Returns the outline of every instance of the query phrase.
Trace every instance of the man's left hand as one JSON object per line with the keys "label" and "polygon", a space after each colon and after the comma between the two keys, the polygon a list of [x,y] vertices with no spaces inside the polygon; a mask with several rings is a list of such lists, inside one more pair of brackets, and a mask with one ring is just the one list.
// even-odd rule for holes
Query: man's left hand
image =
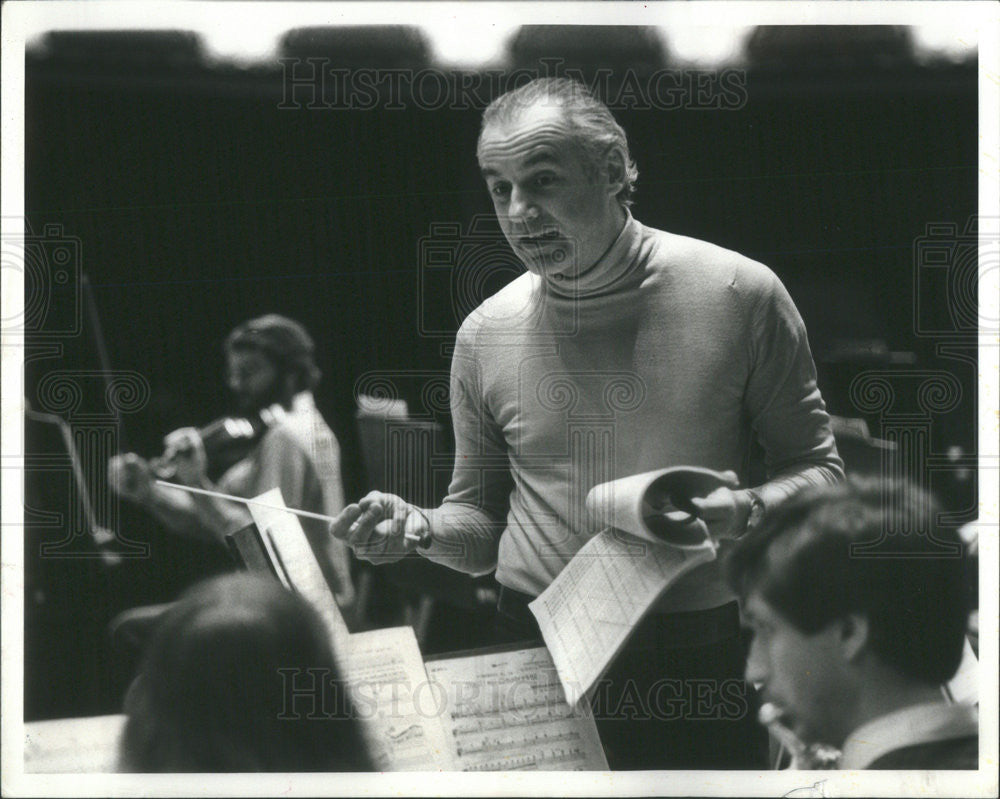
{"label": "man's left hand", "polygon": [[183,485],[196,486],[202,485],[206,481],[207,465],[207,455],[200,435],[195,428],[181,428],[167,435],[164,440],[165,449],[164,458],[169,460],[175,468],[175,480]]}
{"label": "man's left hand", "polygon": [[750,510],[750,499],[746,491],[738,489],[738,477],[733,471],[727,471],[722,474],[729,479],[732,487],[719,487],[704,497],[696,497],[691,499],[692,504],[699,510],[698,516],[705,522],[713,539],[728,538],[737,538],[745,531]]}

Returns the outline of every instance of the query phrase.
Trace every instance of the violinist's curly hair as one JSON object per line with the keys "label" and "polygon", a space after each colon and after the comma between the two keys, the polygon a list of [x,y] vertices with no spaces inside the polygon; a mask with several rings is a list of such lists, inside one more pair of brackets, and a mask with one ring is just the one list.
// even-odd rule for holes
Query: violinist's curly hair
{"label": "violinist's curly hair", "polygon": [[322,373],[315,363],[315,346],[313,340],[303,326],[294,320],[277,314],[269,314],[243,322],[229,334],[224,345],[225,351],[248,350],[260,352],[270,358],[280,372],[295,374],[297,381],[297,391],[313,390],[320,381]]}

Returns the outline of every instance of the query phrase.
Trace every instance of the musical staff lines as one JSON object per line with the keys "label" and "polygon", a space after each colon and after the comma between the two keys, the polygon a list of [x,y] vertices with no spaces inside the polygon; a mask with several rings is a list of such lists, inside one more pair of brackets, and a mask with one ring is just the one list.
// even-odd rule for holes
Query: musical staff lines
{"label": "musical staff lines", "polygon": [[587,754],[583,747],[571,749],[556,749],[524,755],[518,755],[507,758],[498,758],[463,767],[463,771],[470,772],[522,770],[583,770],[585,767],[583,763]]}
{"label": "musical staff lines", "polygon": [[547,649],[540,648],[429,662],[427,666],[429,677],[448,689],[450,732],[458,768],[464,771],[556,770],[605,770],[607,766],[594,723],[588,708],[576,711],[569,706]]}

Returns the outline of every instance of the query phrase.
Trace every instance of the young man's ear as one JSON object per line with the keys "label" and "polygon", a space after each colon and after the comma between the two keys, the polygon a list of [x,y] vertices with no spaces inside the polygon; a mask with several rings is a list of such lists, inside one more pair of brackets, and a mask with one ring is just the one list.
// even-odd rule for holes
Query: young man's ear
{"label": "young man's ear", "polygon": [[838,623],[839,644],[845,660],[853,662],[859,658],[866,648],[869,640],[869,622],[865,616],[857,614],[851,614],[842,618]]}

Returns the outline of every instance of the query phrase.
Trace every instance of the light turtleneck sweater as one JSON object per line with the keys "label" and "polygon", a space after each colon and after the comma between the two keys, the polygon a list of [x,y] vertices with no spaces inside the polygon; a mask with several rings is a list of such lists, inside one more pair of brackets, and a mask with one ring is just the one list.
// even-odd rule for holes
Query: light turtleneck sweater
{"label": "light turtleneck sweater", "polygon": [[[426,557],[472,574],[495,570],[499,583],[532,596],[541,593],[596,530],[583,506],[590,487],[606,481],[663,467],[685,465],[736,471],[745,486],[752,435],[763,445],[769,482],[756,489],[766,506],[804,484],[834,482],[843,476],[802,321],[783,285],[769,269],[738,254],[704,242],[645,227],[627,214],[622,232],[602,258],[575,278],[522,274],[470,314],[458,332],[452,366],[451,401],[456,443],[455,467],[448,495],[440,508],[428,512],[434,541]],[[715,607],[733,598],[715,561],[695,569],[671,587],[657,608],[662,612]]]}

